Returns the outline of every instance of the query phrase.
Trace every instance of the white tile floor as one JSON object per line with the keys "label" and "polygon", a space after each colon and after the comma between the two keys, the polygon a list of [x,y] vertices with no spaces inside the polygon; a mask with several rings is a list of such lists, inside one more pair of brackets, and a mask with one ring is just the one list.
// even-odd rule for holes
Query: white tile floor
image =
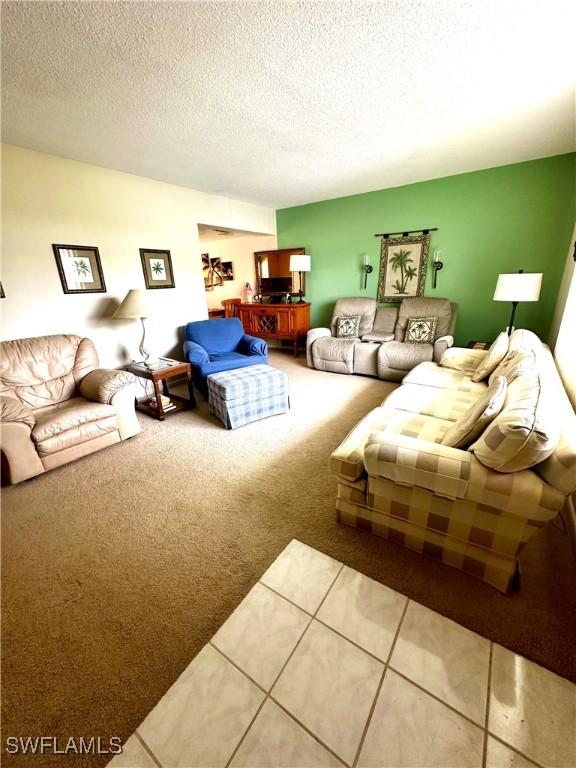
{"label": "white tile floor", "polygon": [[318,766],[358,766],[362,768],[529,768],[534,765],[568,768],[576,766],[576,685],[487,640],[294,539],[211,640],[206,645],[125,744],[124,752],[109,763],[110,768],[260,768],[312,768]]}

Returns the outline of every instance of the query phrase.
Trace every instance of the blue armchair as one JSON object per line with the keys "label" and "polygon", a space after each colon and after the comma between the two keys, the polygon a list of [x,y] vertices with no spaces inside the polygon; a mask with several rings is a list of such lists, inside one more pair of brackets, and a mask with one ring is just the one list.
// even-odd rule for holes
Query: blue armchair
{"label": "blue armchair", "polygon": [[265,341],[245,334],[239,318],[218,318],[209,320],[187,323],[185,330],[184,353],[187,361],[191,364],[194,382],[200,391],[207,393],[206,379],[209,374],[260,364],[268,364],[268,348]]}

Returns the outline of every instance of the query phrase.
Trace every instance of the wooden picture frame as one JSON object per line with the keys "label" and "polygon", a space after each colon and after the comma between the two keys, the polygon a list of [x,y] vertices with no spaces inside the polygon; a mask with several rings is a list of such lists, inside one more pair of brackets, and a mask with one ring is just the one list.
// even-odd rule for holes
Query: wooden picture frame
{"label": "wooden picture frame", "polygon": [[78,294],[107,292],[98,248],[90,246],[58,244],[51,244],[54,254],[64,294]]}
{"label": "wooden picture frame", "polygon": [[142,248],[139,249],[146,287],[148,289],[152,289],[175,288],[175,284],[171,258],[171,254],[169,250]]}
{"label": "wooden picture frame", "polygon": [[406,236],[390,238],[382,238],[377,298],[378,303],[401,302],[404,298],[422,296],[424,291],[430,238],[429,234],[414,236]]}

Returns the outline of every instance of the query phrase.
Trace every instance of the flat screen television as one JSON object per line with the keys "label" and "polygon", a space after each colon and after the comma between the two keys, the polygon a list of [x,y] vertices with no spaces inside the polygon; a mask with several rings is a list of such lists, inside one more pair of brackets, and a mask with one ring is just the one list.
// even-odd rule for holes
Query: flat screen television
{"label": "flat screen television", "polygon": [[292,291],[292,277],[290,276],[281,277],[261,278],[260,282],[261,286],[261,292],[263,295],[276,294],[284,294]]}

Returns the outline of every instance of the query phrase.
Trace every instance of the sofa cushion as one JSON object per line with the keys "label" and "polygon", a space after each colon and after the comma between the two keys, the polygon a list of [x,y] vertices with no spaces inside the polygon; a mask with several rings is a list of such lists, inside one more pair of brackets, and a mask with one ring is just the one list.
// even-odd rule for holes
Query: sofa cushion
{"label": "sofa cushion", "polygon": [[488,353],[486,350],[451,347],[446,350],[441,356],[438,364],[443,367],[461,371],[468,373],[471,377]]}
{"label": "sofa cushion", "polygon": [[433,316],[438,318],[435,338],[439,338],[450,333],[452,314],[453,309],[451,302],[447,299],[441,299],[422,297],[407,298],[402,301],[399,309],[398,318],[395,330],[395,337],[397,341],[403,341],[404,339],[409,318]]}
{"label": "sofa cushion", "polygon": [[116,408],[112,405],[89,401],[79,397],[75,397],[55,407],[44,409],[36,414],[36,424],[32,430],[32,436],[40,456],[51,454],[90,440],[118,429],[118,420]]}
{"label": "sofa cushion", "polygon": [[507,380],[502,376],[498,376],[482,395],[472,404],[466,412],[447,432],[444,436],[442,443],[455,448],[467,448],[476,440],[501,411],[505,401],[507,389]]}
{"label": "sofa cushion", "polygon": [[543,461],[552,454],[560,439],[561,426],[555,412],[553,398],[547,397],[542,385],[542,380],[538,372],[532,371],[516,378],[509,384],[505,407],[492,423],[471,447],[480,462],[489,467],[501,472],[512,472],[529,468]]}
{"label": "sofa cushion", "polygon": [[473,382],[469,374],[465,372],[444,368],[433,362],[423,362],[408,373],[404,379],[404,383],[416,384],[435,387],[443,389],[464,392],[472,392],[482,393],[486,388],[486,384],[482,382]]}
{"label": "sofa cushion", "polygon": [[445,420],[381,406],[368,413],[354,428],[330,457],[330,467],[333,472],[351,480],[356,480],[364,476],[364,446],[369,434],[374,433],[391,433],[404,436],[418,438],[427,442],[440,443],[453,422]]}
{"label": "sofa cushion", "polygon": [[390,394],[382,404],[383,407],[396,409],[438,418],[454,422],[458,421],[483,394],[474,392],[446,391],[437,387],[405,383]]}
{"label": "sofa cushion", "polygon": [[436,337],[436,329],[438,322],[438,318],[434,316],[426,317],[410,317],[408,320],[404,341],[413,344],[433,344]]}
{"label": "sofa cushion", "polygon": [[520,376],[532,372],[537,372],[539,368],[539,362],[537,353],[530,350],[523,351],[519,349],[508,353],[502,361],[489,376],[488,383],[491,384],[495,377],[500,376],[504,376],[507,380],[510,383]]}
{"label": "sofa cushion", "polygon": [[472,376],[473,381],[478,382],[487,378],[497,367],[507,354],[509,345],[509,338],[506,332],[501,332],[496,338],[488,350],[486,355],[479,363]]}

